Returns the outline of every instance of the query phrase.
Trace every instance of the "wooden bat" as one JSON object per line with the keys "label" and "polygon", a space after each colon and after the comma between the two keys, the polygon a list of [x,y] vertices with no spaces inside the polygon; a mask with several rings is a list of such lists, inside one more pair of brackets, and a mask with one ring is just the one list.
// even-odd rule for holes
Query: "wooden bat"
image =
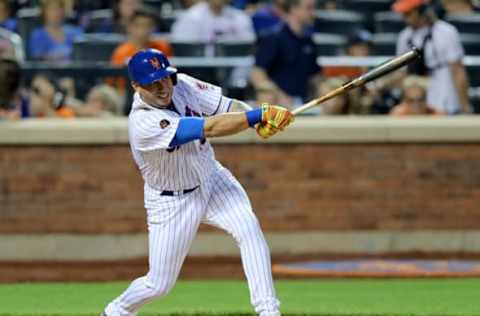
{"label": "wooden bat", "polygon": [[299,114],[305,111],[337,96],[353,89],[364,85],[367,83],[401,68],[421,56],[421,52],[418,48],[414,48],[403,55],[398,56],[379,65],[362,75],[346,83],[332,91],[322,96],[311,101],[292,111],[293,116]]}

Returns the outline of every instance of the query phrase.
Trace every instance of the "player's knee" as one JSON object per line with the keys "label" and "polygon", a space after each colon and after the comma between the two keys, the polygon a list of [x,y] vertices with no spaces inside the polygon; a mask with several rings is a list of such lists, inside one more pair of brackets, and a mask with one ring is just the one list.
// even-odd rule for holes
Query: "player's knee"
{"label": "player's knee", "polygon": [[151,289],[150,294],[152,298],[157,298],[165,296],[170,292],[173,287],[175,283],[173,280],[160,280],[158,281],[149,283],[149,288]]}
{"label": "player's knee", "polygon": [[245,218],[241,225],[238,226],[236,230],[236,236],[239,242],[240,242],[251,239],[263,239],[263,234],[261,230],[260,225],[256,217],[254,216],[250,216],[247,218]]}

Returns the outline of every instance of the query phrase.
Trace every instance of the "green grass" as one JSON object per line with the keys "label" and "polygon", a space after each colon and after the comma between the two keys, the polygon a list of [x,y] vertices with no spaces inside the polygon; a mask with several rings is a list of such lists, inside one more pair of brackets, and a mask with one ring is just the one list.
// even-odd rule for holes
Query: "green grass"
{"label": "green grass", "polygon": [[[445,279],[433,280],[421,279],[419,280],[322,280],[300,281],[277,281],[276,285],[284,315],[387,316],[480,316],[480,279]],[[127,283],[55,283],[51,284],[10,284],[0,285],[0,316],[27,316],[53,315],[98,316],[106,303],[123,291]],[[249,303],[246,283],[241,281],[180,281],[169,296],[145,306],[139,316],[170,315],[252,315],[252,309]]]}

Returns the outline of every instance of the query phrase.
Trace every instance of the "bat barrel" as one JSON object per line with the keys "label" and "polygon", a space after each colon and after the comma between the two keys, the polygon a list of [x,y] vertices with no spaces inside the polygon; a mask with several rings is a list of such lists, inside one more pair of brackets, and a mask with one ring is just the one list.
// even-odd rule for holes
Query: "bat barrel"
{"label": "bat barrel", "polygon": [[363,85],[367,83],[403,67],[421,56],[421,51],[416,47],[404,54],[389,60],[357,78],[350,81],[324,96],[313,100],[298,108],[292,111],[293,116],[305,111],[340,94]]}
{"label": "bat barrel", "polygon": [[417,58],[421,56],[420,50],[417,48],[413,48],[413,49],[404,54],[389,60],[354,80],[355,84],[355,88],[366,83],[374,80],[389,73],[401,68],[405,66]]}

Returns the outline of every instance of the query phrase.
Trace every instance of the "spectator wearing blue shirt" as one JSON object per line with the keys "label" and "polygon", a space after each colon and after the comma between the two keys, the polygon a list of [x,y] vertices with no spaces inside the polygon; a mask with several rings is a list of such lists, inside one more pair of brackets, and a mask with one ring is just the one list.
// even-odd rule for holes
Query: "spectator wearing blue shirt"
{"label": "spectator wearing blue shirt", "polygon": [[285,0],[285,23],[280,24],[267,34],[259,38],[258,44],[255,56],[255,65],[252,70],[250,79],[254,88],[269,85],[275,87],[280,104],[293,107],[302,103],[308,98],[310,82],[315,78],[319,78],[320,68],[316,61],[316,52],[310,27],[314,20],[315,0]]}
{"label": "spectator wearing blue shirt", "polygon": [[17,28],[17,21],[16,19],[11,17],[11,9],[10,4],[8,0],[0,0],[0,27],[8,30],[12,32],[16,32]]}
{"label": "spectator wearing blue shirt", "polygon": [[83,34],[82,29],[73,25],[65,24],[65,5],[64,0],[45,0],[41,2],[41,7],[43,26],[36,29],[32,32],[29,44],[29,51],[32,58],[39,60],[70,60],[72,53],[74,40]]}
{"label": "spectator wearing blue shirt", "polygon": [[271,30],[283,21],[284,12],[283,7],[285,0],[273,0],[271,4],[263,6],[253,13],[252,18],[254,29],[258,37],[262,34]]}

